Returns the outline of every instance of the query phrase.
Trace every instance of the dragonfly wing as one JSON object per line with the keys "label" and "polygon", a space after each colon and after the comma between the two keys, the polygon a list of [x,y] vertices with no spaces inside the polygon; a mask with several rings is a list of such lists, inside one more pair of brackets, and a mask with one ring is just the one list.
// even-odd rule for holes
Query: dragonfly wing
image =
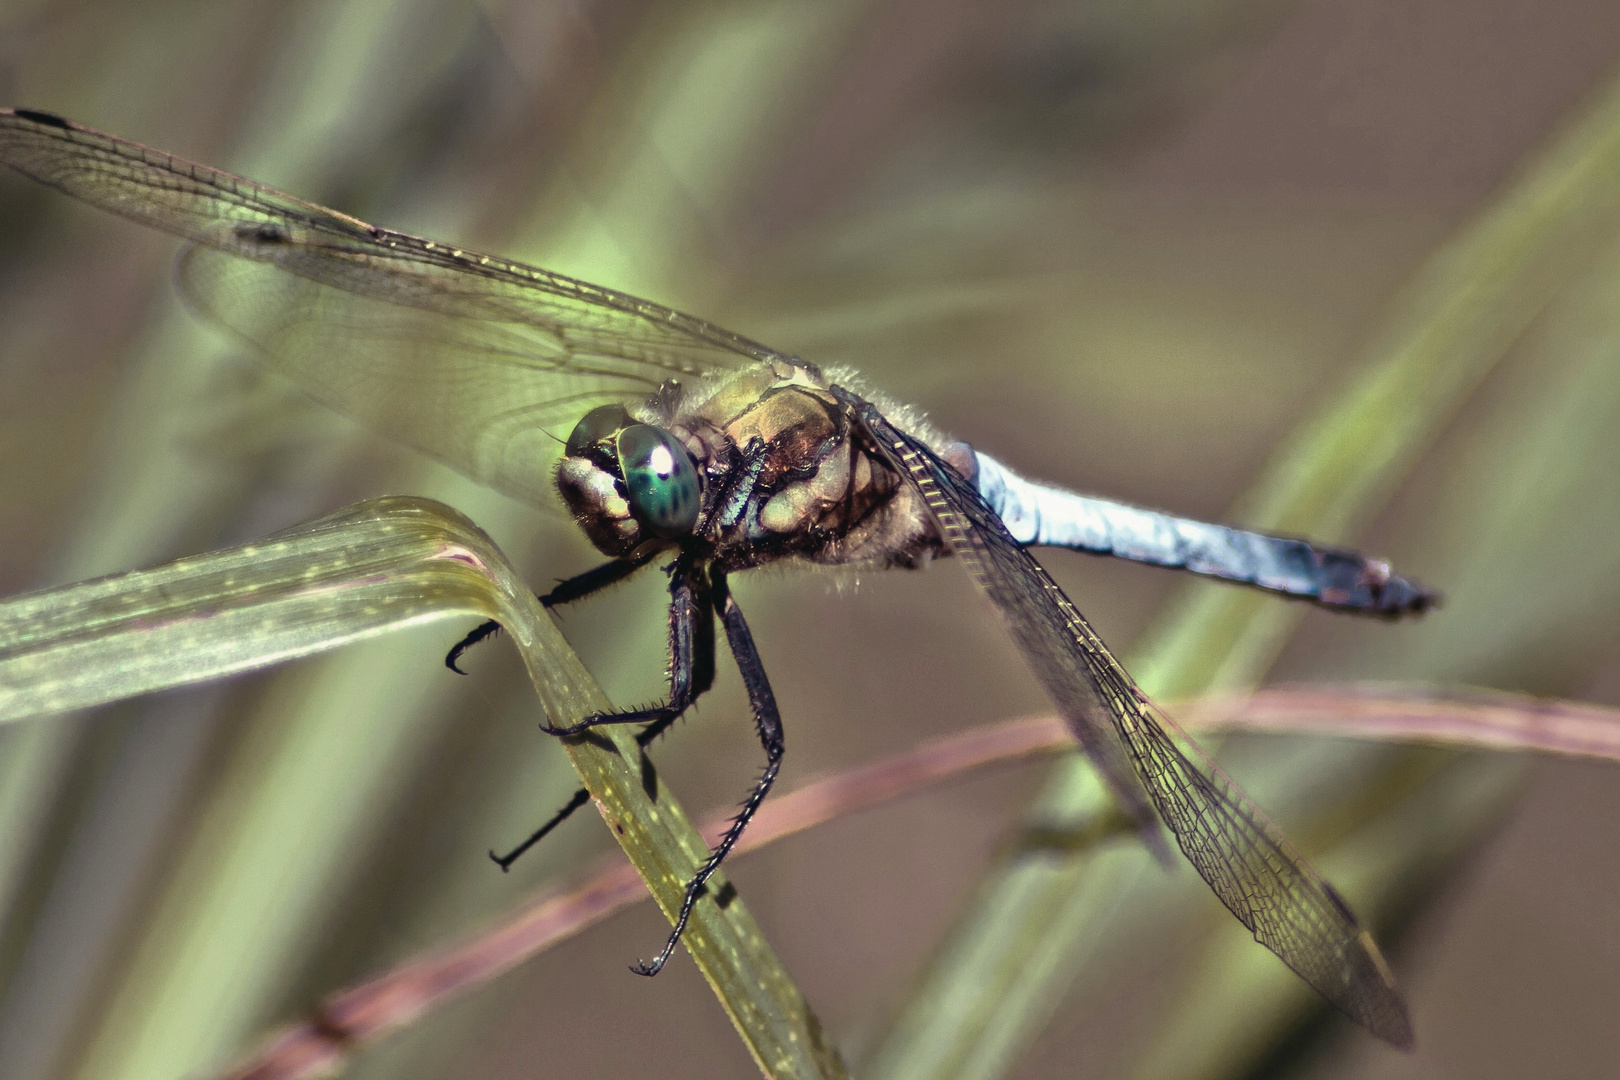
{"label": "dragonfly wing", "polygon": [[[1340,1010],[1392,1044],[1410,1047],[1413,1036],[1405,1005],[1373,940],[1339,897],[1237,786],[1212,764],[1146,697],[1054,581],[1010,533],[974,487],[918,440],[894,427],[871,405],[846,395],[882,452],[923,494],[952,550],[961,557],[1004,617],[1039,678],[1078,737],[1117,791],[1128,785],[1127,805],[1139,805],[1143,788],[1186,856],[1221,900],[1258,939]],[[1141,785],[1118,775],[1120,759],[1128,759]]]}
{"label": "dragonfly wing", "polygon": [[250,261],[194,245],[184,252],[177,271],[182,294],[200,315],[245,341],[267,367],[288,377],[319,402],[356,419],[381,434],[422,451],[499,490],[537,506],[545,506],[551,493],[551,467],[576,420],[598,404],[648,397],[659,385],[638,365],[613,366],[610,358],[588,357],[561,347],[554,335],[525,323],[453,315],[397,304],[288,273],[276,265]]}
{"label": "dragonfly wing", "polygon": [[318,399],[513,495],[535,502],[549,486],[547,465],[555,444],[538,426],[571,422],[596,403],[647,397],[668,379],[698,381],[752,362],[787,359],[774,351],[699,319],[634,297],[511,261],[471,252],[375,226],[249,181],[41,113],[0,109],[0,161],[75,198],[192,241],[180,267],[184,292],[206,315],[254,344],[269,367],[291,377]]}

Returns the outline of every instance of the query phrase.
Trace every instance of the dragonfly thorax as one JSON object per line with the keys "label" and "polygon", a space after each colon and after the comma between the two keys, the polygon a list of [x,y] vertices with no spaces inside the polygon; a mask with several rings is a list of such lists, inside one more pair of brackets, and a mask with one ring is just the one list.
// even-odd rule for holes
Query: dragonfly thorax
{"label": "dragonfly thorax", "polygon": [[570,436],[555,479],[562,498],[589,539],[604,555],[635,559],[654,547],[697,546],[724,569],[735,571],[793,558],[821,564],[920,565],[939,552],[940,540],[926,512],[896,474],[850,438],[848,412],[814,369],[784,365],[785,371],[762,366],[689,394],[668,386],[635,414],[620,405],[600,406],[581,419]]}

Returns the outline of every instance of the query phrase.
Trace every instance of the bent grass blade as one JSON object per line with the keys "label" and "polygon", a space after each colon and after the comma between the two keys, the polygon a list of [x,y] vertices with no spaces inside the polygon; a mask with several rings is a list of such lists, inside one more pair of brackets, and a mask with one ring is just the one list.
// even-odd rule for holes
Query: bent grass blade
{"label": "bent grass blade", "polygon": [[[470,615],[499,620],[517,646],[546,713],[555,725],[608,709],[608,702],[533,596],[493,542],[464,516],[430,499],[394,497],[368,500],[266,540],[0,602],[0,722],[76,708],[243,672],[439,618]],[[773,1077],[842,1077],[845,1069],[803,997],[740,902],[700,904],[683,940],[765,1075]],[[644,788],[641,756],[628,732],[610,727],[563,746],[619,843],[666,915],[679,909],[686,879],[706,853],[702,838],[666,790],[655,801]]]}
{"label": "bent grass blade", "polygon": [[461,516],[428,501],[398,498],[364,503],[262,541],[19,597],[0,603],[0,721],[86,707],[157,690],[213,679],[321,651],[428,620],[457,615],[509,618],[519,626],[521,606],[496,591],[514,592],[503,578],[511,575],[494,546]]}

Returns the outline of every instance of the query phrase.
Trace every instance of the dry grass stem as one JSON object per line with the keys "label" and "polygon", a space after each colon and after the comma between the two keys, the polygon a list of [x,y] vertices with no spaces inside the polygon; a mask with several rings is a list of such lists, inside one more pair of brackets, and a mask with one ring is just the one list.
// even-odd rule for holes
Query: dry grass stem
{"label": "dry grass stem", "polygon": [[[220,1080],[298,1080],[337,1072],[354,1050],[412,1022],[424,1013],[507,972],[525,960],[648,896],[633,868],[616,855],[604,858],[575,884],[544,892],[509,918],[460,944],[402,965],[362,985],[333,995],[314,1015],[273,1035],[253,1056],[220,1076]],[[1287,686],[1244,695],[1214,696],[1182,704],[1175,712],[1187,727],[1208,730],[1341,736],[1400,742],[1424,741],[1466,748],[1549,752],[1620,760],[1620,709],[1485,690],[1367,684],[1344,686]],[[849,771],[813,781],[764,805],[735,851],[739,856],[813,827],[982,770],[1074,748],[1072,736],[1060,717],[1036,716],[995,723],[929,742]],[[708,816],[702,833],[715,843],[729,821],[729,807]]]}

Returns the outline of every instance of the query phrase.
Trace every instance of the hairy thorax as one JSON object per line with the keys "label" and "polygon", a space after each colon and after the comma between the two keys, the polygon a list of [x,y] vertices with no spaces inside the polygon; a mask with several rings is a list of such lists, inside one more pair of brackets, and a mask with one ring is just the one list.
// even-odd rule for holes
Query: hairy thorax
{"label": "hairy thorax", "polygon": [[791,557],[828,565],[857,564],[917,566],[940,552],[941,543],[931,517],[910,484],[904,483],[877,451],[854,437],[847,409],[830,394],[828,380],[814,367],[778,363],[750,369],[727,381],[670,426],[689,430],[704,446],[708,469],[719,465],[714,512],[706,514],[701,529],[726,567],[736,569]]}
{"label": "hairy thorax", "polygon": [[[739,570],[789,558],[825,565],[919,566],[941,553],[944,547],[931,516],[917,494],[853,428],[848,409],[831,394],[828,379],[814,366],[780,362],[750,367],[715,384],[690,390],[669,386],[637,412],[637,419],[666,431],[687,448],[703,480],[702,507],[690,538],[709,547],[716,562],[726,570]],[[607,554],[623,557],[651,542],[625,507],[622,481],[571,457],[559,468],[558,485],[586,533]]]}

